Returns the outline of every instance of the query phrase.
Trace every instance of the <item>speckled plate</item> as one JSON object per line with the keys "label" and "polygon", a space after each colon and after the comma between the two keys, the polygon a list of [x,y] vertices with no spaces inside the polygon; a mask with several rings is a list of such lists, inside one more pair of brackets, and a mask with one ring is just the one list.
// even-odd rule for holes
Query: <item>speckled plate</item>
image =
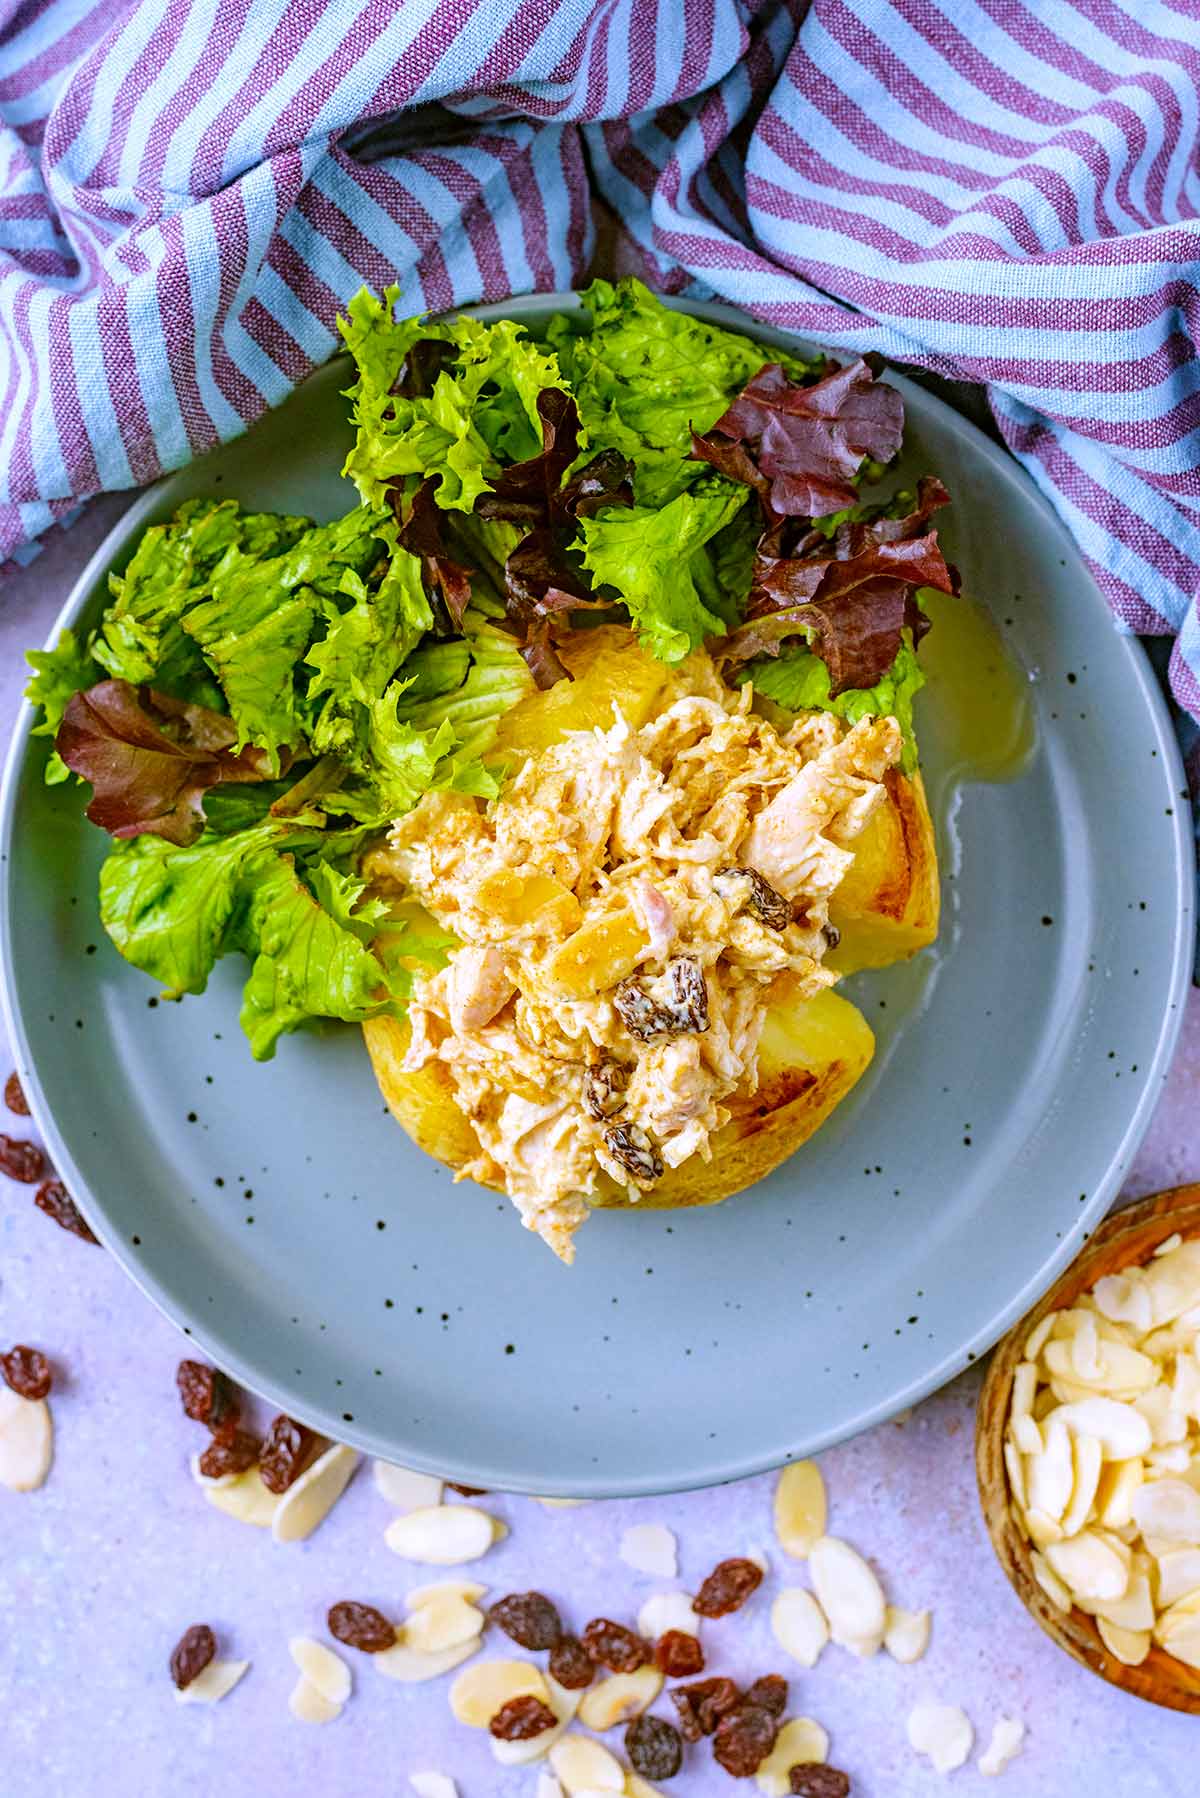
{"label": "speckled plate", "polygon": [[[632,1494],[730,1480],[842,1438],[922,1397],[994,1341],[1052,1279],[1115,1194],[1153,1106],[1173,1044],[1188,970],[1192,860],[1179,761],[1162,700],[1137,643],[1118,634],[1072,543],[1018,467],[947,406],[900,379],[908,408],[907,469],[941,471],[956,499],[942,534],[969,590],[987,602],[1031,680],[1040,744],[1025,774],[1008,785],[953,785],[933,697],[921,727],[943,855],[945,922],[937,957],[853,983],[880,1040],[872,1070],[817,1138],[754,1190],[711,1211],[597,1214],[585,1225],[574,1270],[563,1269],[496,1196],[453,1183],[386,1118],[357,1031],[286,1038],[274,1063],[256,1067],[238,1030],[239,968],[222,963],[205,997],[164,1005],[105,941],[94,897],[103,844],[73,793],[41,783],[46,746],[20,718],[2,797],[0,952],[21,1076],[56,1161],[99,1233],[145,1291],[230,1373],[314,1426],[382,1455],[482,1486],[548,1493]],[[93,621],[106,580],[143,528],[198,491],[232,493],[253,506],[334,516],[354,498],[337,473],[348,439],[340,365],[323,370],[250,435],[150,490],[121,521],[68,597],[59,624]],[[534,321],[575,302],[565,297],[489,309]]]}

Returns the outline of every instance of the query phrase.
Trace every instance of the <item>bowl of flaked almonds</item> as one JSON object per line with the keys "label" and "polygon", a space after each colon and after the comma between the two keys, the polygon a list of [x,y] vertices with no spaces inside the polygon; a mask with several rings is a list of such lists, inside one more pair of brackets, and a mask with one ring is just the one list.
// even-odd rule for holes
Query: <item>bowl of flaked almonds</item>
{"label": "bowl of flaked almonds", "polygon": [[1045,1632],[1084,1665],[1116,1685],[1159,1705],[1200,1714],[1200,1185],[1190,1185],[1138,1202],[1105,1221],[1079,1258],[995,1351],[979,1401],[976,1444],[977,1474],[985,1521],[1001,1564],[1021,1599]]}

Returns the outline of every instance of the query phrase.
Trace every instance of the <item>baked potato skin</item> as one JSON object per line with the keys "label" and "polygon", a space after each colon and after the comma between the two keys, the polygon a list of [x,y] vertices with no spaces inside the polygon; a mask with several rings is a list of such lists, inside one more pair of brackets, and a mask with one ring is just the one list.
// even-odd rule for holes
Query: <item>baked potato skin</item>
{"label": "baked potato skin", "polygon": [[[858,1008],[830,989],[801,1004],[780,1002],[769,1010],[760,1046],[760,1083],[756,1094],[730,1100],[731,1119],[713,1139],[711,1162],[694,1157],[664,1175],[638,1202],[638,1209],[681,1208],[718,1203],[768,1175],[811,1136],[848,1093],[871,1062],[874,1036]],[[456,1106],[450,1079],[441,1064],[431,1063],[412,1073],[402,1067],[409,1040],[409,1025],[402,1019],[382,1015],[363,1024],[364,1034],[377,1079],[392,1114],[418,1146],[455,1171],[479,1152],[470,1122]],[[629,1207],[627,1192],[606,1177],[591,1203],[599,1207]]]}
{"label": "baked potato skin", "polygon": [[886,777],[888,796],[857,841],[854,862],[830,902],[829,919],[841,933],[840,943],[825,959],[842,976],[862,969],[883,967],[912,956],[937,938],[940,914],[940,884],[935,835],[924,786],[919,770],[909,777],[893,769]]}

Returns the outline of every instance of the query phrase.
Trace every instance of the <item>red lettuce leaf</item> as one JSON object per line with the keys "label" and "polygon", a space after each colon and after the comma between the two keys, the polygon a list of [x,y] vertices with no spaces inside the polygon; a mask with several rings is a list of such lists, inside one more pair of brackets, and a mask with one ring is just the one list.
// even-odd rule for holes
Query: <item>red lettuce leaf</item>
{"label": "red lettuce leaf", "polygon": [[65,764],[94,788],[86,816],[119,839],[152,833],[180,846],[192,842],[204,830],[203,794],[217,784],[255,782],[275,778],[267,753],[255,747],[233,753],[237,732],[230,718],[198,705],[189,705],[147,687],[137,688],[123,680],[108,680],[71,696],[54,741]]}
{"label": "red lettuce leaf", "polygon": [[903,519],[880,518],[843,523],[830,540],[818,531],[805,534],[792,554],[779,554],[786,527],[778,525],[759,542],[747,622],[718,643],[714,652],[726,663],[736,665],[763,654],[777,655],[783,642],[802,636],[829,667],[831,694],[875,686],[895,660],[906,627],[917,645],[929,625],[915,598],[921,586],[952,593],[958,590],[957,574],[944,560],[929,518],[950,499],[940,481],[928,476],[919,483],[917,508]]}
{"label": "red lettuce leaf", "polygon": [[420,483],[405,511],[402,483],[393,484],[389,494],[400,524],[397,540],[401,547],[420,557],[422,564],[422,581],[431,600],[443,604],[452,635],[460,631],[462,618],[471,597],[471,569],[449,556],[443,535],[443,513],[436,503],[435,490],[441,476],[430,476]]}
{"label": "red lettuce leaf", "polygon": [[548,522],[566,470],[576,458],[581,425],[575,399],[560,388],[547,386],[538,394],[537,407],[544,442],[541,453],[506,468],[492,481],[491,491],[479,495],[475,511],[485,518],[531,523]]}
{"label": "red lettuce leaf", "polygon": [[897,390],[877,379],[864,360],[834,369],[810,386],[790,382],[779,364],[765,364],[707,433],[693,436],[693,454],[732,479],[754,487],[770,513],[785,516],[820,517],[853,504],[858,496],[850,482],[867,456],[888,462],[900,448],[903,429],[903,403]]}
{"label": "red lettuce leaf", "polygon": [[456,347],[451,341],[434,338],[420,338],[410,346],[390,390],[398,396],[408,398],[426,397],[430,395],[446,362],[456,355]]}

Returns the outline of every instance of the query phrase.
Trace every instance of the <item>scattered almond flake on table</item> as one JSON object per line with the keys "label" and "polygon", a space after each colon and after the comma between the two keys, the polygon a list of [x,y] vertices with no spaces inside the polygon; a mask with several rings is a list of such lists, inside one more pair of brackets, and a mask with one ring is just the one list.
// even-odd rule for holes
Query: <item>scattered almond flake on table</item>
{"label": "scattered almond flake on table", "polygon": [[893,1660],[903,1664],[910,1664],[920,1659],[928,1648],[931,1630],[931,1614],[928,1610],[912,1611],[888,1605],[885,1612],[884,1647]]}
{"label": "scattered almond flake on table", "polygon": [[627,1775],[625,1789],[626,1798],[664,1798],[664,1795],[659,1788],[652,1785],[640,1775],[632,1771]]}
{"label": "scattered almond flake on table", "polygon": [[53,1457],[53,1427],[50,1409],[45,1399],[28,1399],[0,1383],[0,1484],[15,1492],[31,1492],[41,1487],[47,1477]]}
{"label": "scattered almond flake on table", "polygon": [[788,1775],[792,1766],[826,1762],[830,1740],[825,1729],[812,1718],[798,1717],[784,1723],[779,1731],[772,1751],[760,1765],[755,1776],[759,1790],[769,1798],[786,1798],[792,1787]]}
{"label": "scattered almond flake on table", "polygon": [[443,1481],[438,1477],[408,1469],[398,1464],[377,1459],[372,1462],[373,1481],[377,1490],[390,1505],[403,1512],[434,1507],[442,1503]]}
{"label": "scattered almond flake on table", "polygon": [[491,1738],[492,1755],[498,1763],[505,1766],[529,1765],[545,1757],[562,1736],[578,1711],[582,1694],[562,1687],[551,1675],[546,1674],[547,1702],[556,1719],[555,1726],[532,1737],[517,1741],[507,1741]]}
{"label": "scattered almond flake on table", "polygon": [[766,1578],[770,1571],[770,1561],[767,1551],[760,1545],[753,1545],[745,1550],[745,1558],[755,1564]]}
{"label": "scattered almond flake on table", "polygon": [[289,1653],[300,1673],[329,1703],[341,1706],[349,1699],[352,1688],[352,1679],[349,1666],[335,1653],[325,1645],[310,1637],[296,1636],[289,1640]]}
{"label": "scattered almond flake on table", "polygon": [[978,1767],[980,1773],[989,1776],[998,1776],[1021,1750],[1026,1732],[1025,1724],[1020,1720],[1002,1716],[994,1723],[989,1744],[979,1758]]}
{"label": "scattered almond flake on table", "polygon": [[454,1780],[441,1772],[431,1771],[422,1771],[409,1775],[409,1783],[417,1798],[458,1798],[458,1790]]}
{"label": "scattered almond flake on table", "polygon": [[325,1724],[337,1719],[341,1715],[342,1706],[327,1699],[302,1675],[293,1688],[289,1698],[289,1711],[296,1720],[311,1724]]}
{"label": "scattered almond flake on table", "polygon": [[539,1770],[536,1792],[536,1798],[564,1798],[562,1787],[554,1774],[546,1769]]}
{"label": "scattered almond flake on table", "polygon": [[468,1642],[435,1654],[421,1654],[409,1648],[401,1638],[394,1646],[371,1655],[371,1665],[387,1677],[401,1683],[420,1683],[440,1677],[461,1665],[479,1650],[483,1641],[481,1636]]}
{"label": "scattered almond flake on table", "polygon": [[549,1704],[549,1692],[541,1670],[533,1662],[511,1659],[499,1659],[477,1663],[460,1674],[450,1687],[449,1700],[452,1713],[459,1722],[472,1727],[485,1729],[505,1704],[515,1698],[531,1696]]}
{"label": "scattered almond flake on table", "polygon": [[601,1734],[641,1714],[659,1696],[665,1677],[657,1667],[647,1663],[631,1672],[614,1674],[589,1688],[583,1695],[578,1709],[579,1721],[589,1728]]}
{"label": "scattered almond flake on table", "polygon": [[254,1466],[239,1474],[228,1476],[217,1482],[202,1481],[202,1488],[206,1502],[235,1520],[254,1527],[271,1528],[281,1499],[263,1484],[258,1467]]}
{"label": "scattered almond flake on table", "polygon": [[551,1766],[569,1798],[581,1798],[589,1789],[601,1792],[624,1792],[626,1784],[625,1770],[612,1754],[600,1743],[586,1737],[567,1734],[550,1751]]}
{"label": "scattered almond flake on table", "polygon": [[535,1501],[547,1509],[561,1509],[576,1508],[591,1502],[587,1499],[566,1497],[543,1497],[535,1497]]}
{"label": "scattered almond flake on table", "polygon": [[214,1659],[183,1688],[176,1690],[175,1695],[177,1703],[216,1703],[225,1697],[237,1684],[251,1666],[248,1660],[239,1661]]}
{"label": "scattered almond flake on table", "polygon": [[774,1520],[777,1537],[785,1553],[796,1559],[807,1559],[814,1542],[825,1534],[827,1518],[827,1498],[823,1477],[817,1462],[806,1460],[788,1464],[780,1472],[774,1494]]}
{"label": "scattered almond flake on table", "polygon": [[814,1667],[829,1639],[829,1624],[815,1596],[805,1588],[786,1588],[776,1596],[771,1611],[771,1627],[776,1643],[790,1656],[806,1668]]}
{"label": "scattered almond flake on table", "polygon": [[675,1536],[665,1525],[654,1523],[633,1525],[623,1532],[619,1550],[620,1558],[631,1568],[657,1577],[673,1579],[678,1574],[677,1545]]}
{"label": "scattered almond flake on table", "polygon": [[494,1518],[474,1506],[462,1504],[421,1509],[396,1518],[387,1528],[384,1539],[390,1550],[408,1560],[434,1565],[457,1565],[477,1560],[487,1553],[495,1541]]}
{"label": "scattered almond flake on table", "polygon": [[916,1752],[927,1756],[938,1773],[950,1773],[962,1766],[969,1757],[974,1739],[973,1728],[963,1709],[956,1706],[923,1702],[915,1707],[908,1718],[907,1733],[910,1745]]}
{"label": "scattered almond flake on table", "polygon": [[823,1536],[812,1545],[809,1557],[811,1574],[817,1598],[828,1621],[832,1641],[862,1656],[874,1654],[882,1643],[885,1626],[886,1602],[878,1579],[863,1557],[847,1543],[837,1537]]}
{"label": "scattered almond flake on table", "polygon": [[680,1632],[694,1637],[698,1635],[698,1618],[692,1607],[692,1596],[681,1590],[652,1594],[642,1606],[637,1618],[638,1632],[646,1641],[654,1642],[670,1631]]}
{"label": "scattered almond flake on table", "polygon": [[482,1635],[485,1623],[483,1613],[458,1593],[446,1591],[428,1597],[413,1607],[403,1629],[403,1640],[408,1647],[419,1653],[432,1654],[456,1647]]}
{"label": "scattered almond flake on table", "polygon": [[272,1534],[275,1541],[282,1543],[306,1539],[314,1532],[342,1495],[360,1460],[358,1452],[345,1445],[333,1444],[279,1497],[272,1524]]}

